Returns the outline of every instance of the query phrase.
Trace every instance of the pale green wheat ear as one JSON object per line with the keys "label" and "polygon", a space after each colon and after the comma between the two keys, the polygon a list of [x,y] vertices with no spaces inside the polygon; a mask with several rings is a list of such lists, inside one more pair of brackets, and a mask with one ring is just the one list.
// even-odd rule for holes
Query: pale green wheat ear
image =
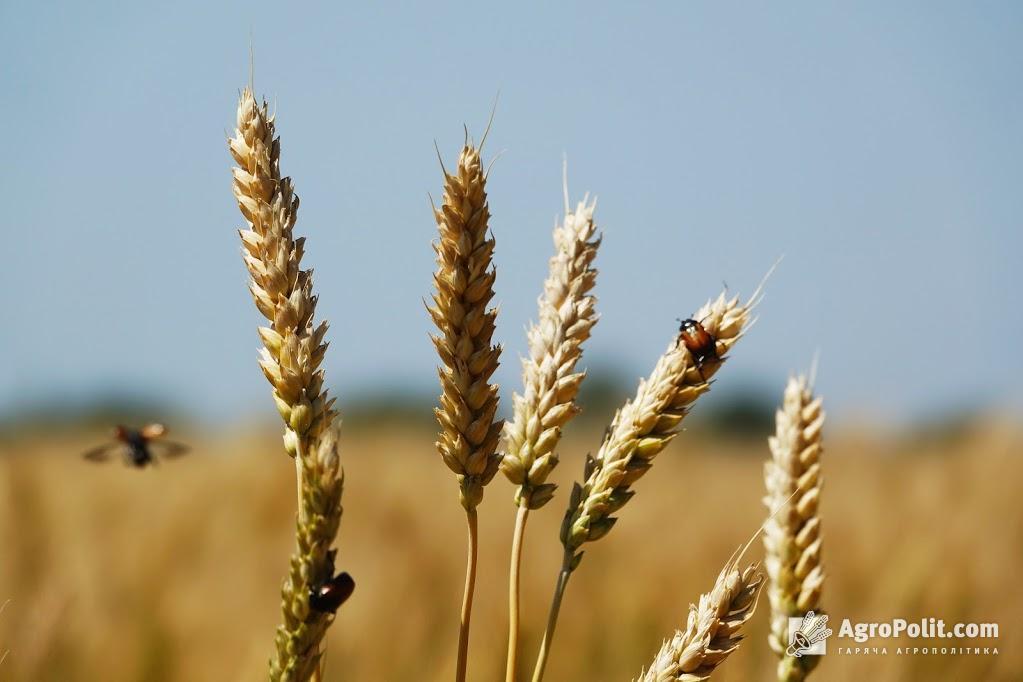
{"label": "pale green wheat ear", "polygon": [[270,324],[258,329],[263,343],[259,364],[271,385],[274,401],[285,423],[284,450],[295,459],[298,503],[296,546],[282,590],[282,624],[278,628],[270,671],[270,680],[307,680],[317,672],[322,653],[321,642],[335,614],[330,609],[318,610],[310,604],[310,595],[333,579],[335,551],[331,549],[341,519],[342,472],[338,456],[333,400],[327,396],[321,364],[326,350],[326,322],[316,323],[311,270],[301,270],[304,239],[292,236],[299,203],[289,178],[280,176],[280,144],[266,102],[258,103],[248,87],[240,95],[235,134],[227,143],[238,166],[233,169],[233,192],[248,226],[239,231],[245,264],[250,275],[250,291],[257,307]]}
{"label": "pale green wheat ear", "polygon": [[782,682],[801,682],[819,662],[819,656],[796,657],[784,654],[789,643],[789,617],[802,617],[809,611],[821,612],[821,592],[825,577],[821,562],[821,521],[818,513],[821,488],[822,429],[824,422],[821,399],[813,396],[812,383],[804,376],[789,378],[784,394],[783,405],[776,413],[776,433],[768,440],[771,456],[765,465],[764,474],[767,493],[763,501],[771,513],[764,530],[765,566],[769,580],[767,591],[771,607],[770,646],[779,658],[777,677]]}

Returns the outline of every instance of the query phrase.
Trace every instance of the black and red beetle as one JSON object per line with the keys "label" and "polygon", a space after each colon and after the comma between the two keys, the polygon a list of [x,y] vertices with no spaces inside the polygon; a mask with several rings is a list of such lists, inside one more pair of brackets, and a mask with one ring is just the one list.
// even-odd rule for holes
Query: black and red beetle
{"label": "black and red beetle", "polygon": [[717,349],[717,340],[711,333],[707,331],[701,322],[691,318],[680,320],[679,337],[675,347],[682,343],[692,356],[702,377],[702,368],[706,362],[719,360]]}

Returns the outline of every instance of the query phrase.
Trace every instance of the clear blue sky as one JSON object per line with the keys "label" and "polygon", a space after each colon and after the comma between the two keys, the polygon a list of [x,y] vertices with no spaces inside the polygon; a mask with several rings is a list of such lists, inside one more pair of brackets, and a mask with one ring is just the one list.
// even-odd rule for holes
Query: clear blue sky
{"label": "clear blue sky", "polygon": [[646,372],[683,318],[722,286],[748,293],[780,253],[786,258],[771,282],[757,325],[736,352],[724,382],[777,385],[822,349],[820,384],[833,414],[872,413],[899,419],[973,405],[1023,405],[1020,301],[1023,236],[1023,10],[1018,3],[624,3],[404,4],[370,8],[368,3],[164,3],[3,3],[0,7],[0,83],[5,159],[0,168],[0,288],[6,301],[0,340],[0,415],[24,403],[58,398],[85,401],[102,391],[126,389],[186,402],[213,418],[273,409],[256,362],[257,320],[239,254],[225,135],[233,126],[237,92],[248,80],[250,32],[255,46],[256,89],[277,104],[283,171],[293,177],[302,203],[299,219],[323,314],[333,323],[327,372],[343,403],[374,387],[432,389],[436,360],[421,299],[430,292],[434,227],[427,196],[442,186],[433,144],[451,161],[462,140],[462,123],[481,133],[497,91],[501,97],[488,147],[503,152],[491,175],[490,192],[498,271],[499,339],[507,348],[498,379],[506,390],[519,386],[518,361],[551,249],[550,229],[561,208],[561,155],[568,154],[573,201],[588,190],[600,196],[597,216],[605,232],[597,291],[601,316],[586,357],[635,378]]}

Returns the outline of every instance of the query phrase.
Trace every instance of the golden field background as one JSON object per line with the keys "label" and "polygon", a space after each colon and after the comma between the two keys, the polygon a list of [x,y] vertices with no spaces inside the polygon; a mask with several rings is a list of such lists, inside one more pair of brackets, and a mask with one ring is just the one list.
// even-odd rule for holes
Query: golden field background
{"label": "golden field background", "polygon": [[[7,433],[0,441],[0,601],[10,600],[0,616],[0,680],[249,680],[263,678],[278,613],[278,590],[292,546],[294,490],[292,462],[281,452],[279,431],[268,425],[219,433],[176,431],[195,448],[191,456],[140,472],[114,462],[98,466],[81,461],[77,454],[106,436],[98,428]],[[827,431],[822,516],[825,527],[826,605],[836,622],[927,618],[1000,623],[999,656],[840,656],[832,650],[814,674],[816,680],[1016,680],[1023,669],[1023,615],[1018,578],[1023,565],[1022,434],[1011,421],[991,419],[939,436],[880,435],[846,425]],[[711,586],[721,565],[763,520],[761,466],[767,450],[762,440],[721,439],[694,431],[682,434],[659,458],[609,536],[591,546],[567,593],[547,680],[631,680],[674,627],[684,622],[689,604]],[[453,479],[433,449],[434,429],[385,421],[374,426],[342,425],[346,485],[338,565],[356,578],[357,589],[329,633],[326,680],[450,680],[464,567],[464,519]],[[500,680],[504,666],[507,562],[513,513],[511,485],[499,475],[488,489],[481,510],[481,561],[471,643],[470,678]],[[557,530],[570,481],[580,473],[582,455],[599,444],[600,428],[570,426],[553,479],[563,486],[553,503],[530,518],[524,567],[524,656],[532,660],[560,558]],[[773,660],[766,644],[767,602],[762,600],[745,641],[714,680],[773,680]],[[763,555],[758,541],[749,558]]]}

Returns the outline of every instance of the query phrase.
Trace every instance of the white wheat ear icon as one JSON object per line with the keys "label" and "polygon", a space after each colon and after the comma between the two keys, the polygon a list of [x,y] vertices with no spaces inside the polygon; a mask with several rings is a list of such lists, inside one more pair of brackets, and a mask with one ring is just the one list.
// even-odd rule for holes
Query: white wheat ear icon
{"label": "white wheat ear icon", "polygon": [[792,635],[791,643],[785,654],[799,658],[815,644],[824,640],[834,632],[827,628],[828,615],[824,614],[818,615],[813,611],[808,611],[802,620],[799,627]]}

